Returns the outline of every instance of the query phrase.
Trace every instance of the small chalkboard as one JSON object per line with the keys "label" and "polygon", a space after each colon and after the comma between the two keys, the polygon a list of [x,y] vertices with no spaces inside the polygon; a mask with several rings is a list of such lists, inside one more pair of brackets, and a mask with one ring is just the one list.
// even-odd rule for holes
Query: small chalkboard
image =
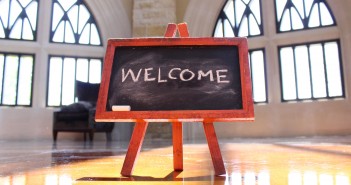
{"label": "small chalkboard", "polygon": [[96,113],[96,121],[135,121],[140,120],[149,121],[220,121],[253,120],[253,104],[251,92],[251,85],[247,51],[247,41],[243,38],[146,38],[144,39],[113,39],[109,40],[104,63],[103,73]]}

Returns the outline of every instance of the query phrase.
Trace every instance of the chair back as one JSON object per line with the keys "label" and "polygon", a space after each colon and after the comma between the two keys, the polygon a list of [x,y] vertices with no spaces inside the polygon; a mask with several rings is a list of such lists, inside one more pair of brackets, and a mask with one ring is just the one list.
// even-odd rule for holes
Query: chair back
{"label": "chair back", "polygon": [[76,80],[75,85],[75,97],[79,98],[78,99],[78,101],[84,101],[92,103],[94,105],[96,105],[97,100],[99,91],[99,88],[100,84],[96,84],[85,82],[80,81]]}

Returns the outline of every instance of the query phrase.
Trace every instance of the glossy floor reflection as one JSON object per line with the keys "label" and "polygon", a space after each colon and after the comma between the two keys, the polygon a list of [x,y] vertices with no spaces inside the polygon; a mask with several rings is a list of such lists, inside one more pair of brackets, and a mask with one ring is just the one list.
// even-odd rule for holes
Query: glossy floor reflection
{"label": "glossy floor reflection", "polygon": [[132,177],[122,177],[120,173],[128,143],[114,142],[107,144],[103,142],[95,142],[91,144],[80,142],[58,142],[57,146],[49,142],[10,142],[0,141],[0,185],[23,185],[28,184],[38,185],[42,184],[47,185],[97,184],[180,184],[210,184],[227,185],[232,184],[255,185],[319,185],[350,185],[351,171],[351,137],[334,137],[330,138],[271,139],[257,140],[220,140],[221,149],[227,172],[226,176],[214,176],[212,163],[206,142],[192,142],[184,145],[184,171],[175,173],[172,169],[172,149],[171,142],[148,142],[144,143],[139,159],[136,163]]}

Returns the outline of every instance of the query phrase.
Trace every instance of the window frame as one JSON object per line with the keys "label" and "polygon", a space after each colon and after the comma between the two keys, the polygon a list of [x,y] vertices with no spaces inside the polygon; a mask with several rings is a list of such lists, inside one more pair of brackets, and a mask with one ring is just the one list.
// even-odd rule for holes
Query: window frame
{"label": "window frame", "polygon": [[[33,38],[32,40],[26,39],[22,39],[24,38],[19,39],[9,38],[9,36],[13,27],[11,29],[7,28],[2,24],[0,24],[0,26],[2,26],[4,30],[5,38],[0,38],[0,40],[20,41],[35,42],[37,41],[38,28],[39,22],[39,14],[40,4],[40,0],[31,0],[31,1],[27,6],[33,2],[34,1],[38,2],[37,3],[37,10],[36,23],[35,30],[31,30],[33,33]],[[9,0],[9,4],[8,21],[8,25],[6,26],[9,26],[10,15],[11,9],[11,3],[12,1],[16,1],[20,4],[21,3],[17,0]],[[21,12],[16,18],[16,20],[12,26],[14,26],[18,19],[21,15]],[[21,34],[21,38],[23,34],[23,23],[22,21]],[[22,10],[22,11],[26,9],[23,8],[21,6]],[[29,21],[28,15],[27,18]],[[2,22],[0,22],[0,23],[4,23]]]}
{"label": "window frame", "polygon": [[[299,29],[292,29],[292,25],[291,10],[290,13],[290,22],[291,30],[285,31],[280,31],[279,23],[281,23],[281,20],[283,16],[283,13],[280,21],[278,20],[276,0],[272,0],[274,5],[274,12],[275,20],[276,32],[277,36],[279,34],[295,32],[302,31],[310,30],[319,29],[330,27],[334,27],[337,26],[337,22],[332,10],[331,9],[327,1],[325,0],[323,1],[325,4],[334,22],[333,24],[324,26],[322,25],[321,25],[317,27],[306,27]],[[321,22],[321,12],[319,11],[318,17]],[[304,20],[310,18],[306,16],[303,20],[302,18],[301,20],[304,25]],[[313,3],[315,3],[315,1],[320,1],[318,0],[313,0]],[[291,0],[287,0],[287,2],[288,4],[288,1],[292,1]],[[320,11],[319,5],[318,8]],[[303,2],[306,0],[302,0]],[[312,6],[311,9],[312,11]],[[284,11],[283,12],[284,14]]]}
{"label": "window frame", "polygon": [[[308,102],[312,101],[329,100],[333,100],[342,98],[342,99],[346,98],[345,91],[344,76],[343,67],[342,54],[341,49],[340,38],[335,39],[323,40],[318,41],[308,42],[297,43],[285,45],[278,45],[277,49],[278,53],[278,60],[280,79],[280,84],[281,102],[285,103],[292,102]],[[314,44],[320,44],[323,48],[323,56],[324,72],[326,88],[326,96],[324,97],[317,98],[313,97],[313,84],[311,75],[310,74],[310,79],[307,79],[310,81],[311,89],[311,98],[302,99],[298,97],[298,87],[296,66],[296,62],[295,55],[293,60],[294,62],[294,72],[295,76],[296,98],[294,99],[288,100],[284,100],[283,87],[283,80],[281,60],[281,55],[280,51],[282,48],[291,47],[295,53],[294,47],[295,48],[298,46],[305,46],[308,48]],[[327,78],[328,77],[326,69],[327,69],[325,55],[325,51],[324,47],[327,42],[334,42],[337,44],[338,48],[339,62],[341,86],[342,90],[342,96],[332,96],[332,98],[329,94],[329,89],[328,85]],[[310,54],[308,59],[309,65],[310,67],[311,65]],[[311,74],[311,66],[309,70]]]}
{"label": "window frame", "polygon": [[[49,105],[49,92],[50,74],[50,59],[54,57],[60,58],[64,61],[65,58],[74,58],[75,62],[75,66],[77,66],[77,60],[80,59],[87,59],[89,64],[91,60],[100,60],[101,62],[101,74],[102,76],[103,66],[103,62],[104,62],[103,58],[95,57],[78,56],[64,55],[53,55],[49,54],[48,57],[47,74],[46,93],[46,104],[45,102],[46,107],[54,107],[58,108],[64,106],[66,106],[62,104],[62,92],[63,82],[62,84],[63,78],[63,71],[64,73],[63,67],[62,67],[61,72],[61,84],[60,101],[60,105]],[[90,65],[88,65],[88,79],[87,83],[89,83]],[[75,70],[75,77],[74,81],[78,80],[77,79],[77,67]],[[74,93],[73,95],[74,97],[76,96],[76,92],[74,89]],[[64,62],[61,63],[62,66],[64,65]]]}
{"label": "window frame", "polygon": [[[228,20],[228,22],[232,25],[228,17],[224,11],[224,9],[230,0],[226,0],[223,5],[219,13],[215,22],[214,28],[212,32],[212,35],[214,38],[217,26],[217,25],[220,19],[222,19],[222,21],[223,37],[225,37],[224,34],[224,20]],[[262,1],[260,0],[258,0],[260,5],[260,12],[261,24],[259,25],[258,26],[261,32],[261,34],[257,35],[252,35],[244,36],[248,38],[260,37],[265,35],[264,30],[264,23],[262,7]],[[236,33],[236,31],[238,35],[239,33],[240,26],[238,27],[234,26],[234,28],[231,25],[231,28],[233,31],[234,37],[239,37]],[[236,0],[232,0],[234,5],[237,0]],[[223,19],[223,15],[225,18],[227,19]],[[241,25],[242,22],[240,22],[239,25]],[[248,34],[250,31],[249,30],[248,28]],[[245,12],[242,14],[245,15]],[[253,0],[249,0],[251,1]],[[240,20],[242,21],[242,19]],[[235,18],[235,15],[234,16]],[[249,28],[249,25],[248,26]]]}
{"label": "window frame", "polygon": [[[50,44],[59,44],[78,45],[85,46],[102,47],[103,45],[103,44],[101,36],[101,32],[98,24],[96,20],[95,19],[94,15],[91,10],[87,3],[86,4],[85,0],[77,0],[76,4],[80,2],[84,5],[90,14],[90,19],[93,19],[91,20],[96,26],[96,27],[100,41],[100,44],[98,45],[94,45],[90,43],[88,44],[83,44],[79,43],[79,39],[76,40],[75,43],[59,42],[54,42],[53,40],[55,33],[55,32],[57,29],[57,27],[54,31],[52,27],[53,20],[54,4],[56,2],[59,4],[58,0],[52,0],[50,13],[51,13],[50,19],[49,38],[48,40]],[[91,33],[90,31],[89,40],[91,37]],[[61,21],[60,20],[57,26],[59,25]],[[81,36],[81,33],[77,35]],[[78,18],[79,20],[79,16],[78,14]],[[63,12],[66,13],[68,12]]]}
{"label": "window frame", "polygon": [[19,57],[19,63],[20,64],[21,55],[22,56],[30,56],[33,58],[32,73],[31,85],[30,94],[30,103],[27,105],[18,104],[18,98],[19,90],[18,92],[19,82],[19,77],[20,65],[17,66],[18,70],[17,78],[16,91],[16,100],[15,104],[11,105],[7,104],[3,104],[3,98],[4,94],[3,93],[4,87],[4,83],[6,60],[4,59],[4,66],[2,73],[3,73],[2,80],[1,94],[0,101],[0,107],[32,107],[33,103],[33,97],[34,91],[33,93],[34,87],[33,89],[34,85],[35,81],[34,82],[35,68],[35,54],[31,53],[26,53],[18,52],[20,53],[12,52],[6,52],[0,51],[0,55],[1,54],[5,56],[3,57],[6,58],[6,55],[15,55]]}
{"label": "window frame", "polygon": [[267,73],[266,50],[263,46],[263,48],[259,48],[249,49],[248,53],[249,57],[250,69],[250,76],[251,80],[253,83],[253,77],[252,68],[251,56],[253,52],[258,51],[262,51],[263,57],[263,68],[264,72],[265,86],[265,101],[255,101],[254,96],[254,85],[252,82],[253,99],[255,105],[256,104],[267,104],[269,103],[268,96],[268,86]]}

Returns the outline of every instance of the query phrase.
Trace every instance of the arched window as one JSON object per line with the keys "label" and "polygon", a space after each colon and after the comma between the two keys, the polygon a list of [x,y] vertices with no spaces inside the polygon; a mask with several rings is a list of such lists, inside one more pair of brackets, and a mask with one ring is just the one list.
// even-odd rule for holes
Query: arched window
{"label": "arched window", "polygon": [[[263,35],[263,26],[261,16],[261,4],[260,0],[227,0],[222,10],[219,15],[215,29],[213,35],[216,37],[233,37],[237,36],[242,37],[250,37]],[[251,76],[253,87],[253,97],[255,103],[260,103],[267,102],[266,78],[265,65],[265,49],[251,49],[249,53]]]}
{"label": "arched window", "polygon": [[69,1],[65,0],[53,0],[52,17],[50,37],[50,42],[65,43],[81,44],[96,45],[101,45],[101,41],[97,25],[94,18],[82,0],[73,0]]}
{"label": "arched window", "polygon": [[325,0],[275,0],[276,8],[277,28],[278,32],[282,32],[320,27],[336,25],[334,17],[331,12],[329,7]]}
{"label": "arched window", "polygon": [[[32,100],[33,76],[34,70],[34,60],[35,58],[33,53],[28,53],[8,52],[0,51],[0,106],[32,106]],[[18,40],[35,41],[36,39],[38,4],[38,0],[0,0],[0,39],[7,40]]]}
{"label": "arched window", "polygon": [[[293,101],[308,100],[344,97],[342,72],[341,53],[339,39],[335,40],[327,41],[323,39],[311,42],[293,44],[278,46],[282,95],[282,101]],[[287,32],[297,30],[308,30],[314,28],[322,28],[328,26],[336,26],[336,22],[327,2],[324,0],[275,0],[276,7],[277,29],[278,34],[283,32]]]}
{"label": "arched window", "polygon": [[[281,88],[281,99],[283,102],[292,101],[324,99],[342,97],[344,96],[342,71],[341,54],[339,39],[336,32],[332,29],[328,29],[326,32],[334,33],[326,36],[319,36],[310,31],[314,28],[320,28],[336,26],[336,21],[326,0],[270,0],[258,2],[258,0],[227,0],[222,11],[220,12],[216,26],[213,35],[222,37],[243,36],[247,36],[249,40],[249,55],[253,87],[254,102],[266,102],[265,95],[267,98],[267,86],[263,79],[274,79],[266,77],[265,64],[265,51],[269,50],[271,54],[275,53],[275,46],[278,50],[278,56],[269,56],[269,65],[276,65],[272,62],[277,61],[279,64]],[[258,8],[252,8],[253,4],[260,4],[262,3],[267,6],[275,4],[275,9],[276,27],[268,27],[260,21],[254,22],[248,18],[248,24],[239,22],[236,20],[244,20],[244,17],[259,17],[255,15],[270,16],[274,14],[265,9],[261,15],[262,10]],[[299,29],[301,33],[298,38],[291,32]],[[265,29],[269,34],[265,35],[263,31],[257,32],[257,27],[261,30]],[[267,20],[273,20],[268,17],[261,17]],[[240,28],[241,25],[249,25],[248,27]],[[250,26],[258,23],[259,26]],[[278,36],[284,33],[284,37]],[[260,36],[253,39],[252,36]],[[245,30],[240,32],[241,28]],[[264,49],[255,49],[262,47]]]}
{"label": "arched window", "polygon": [[36,40],[37,21],[38,5],[38,0],[0,0],[0,38],[5,39],[10,39],[31,40]]}
{"label": "arched window", "polygon": [[[83,57],[64,54],[60,55],[49,55],[47,98],[47,106],[57,106],[68,105],[75,102],[75,80],[92,83],[100,83],[102,66],[102,58],[98,58],[89,56]],[[53,0],[52,5],[52,15],[50,35],[50,42],[67,44],[71,44],[70,47],[79,47],[79,45],[88,45],[92,47],[101,46],[100,34],[97,25],[93,16],[85,4],[83,0]]]}
{"label": "arched window", "polygon": [[225,5],[222,11],[220,12],[215,29],[214,34],[215,37],[232,37],[237,36],[242,37],[249,36],[247,37],[262,35],[263,33],[263,29],[261,17],[261,6],[260,0],[228,0]]}

